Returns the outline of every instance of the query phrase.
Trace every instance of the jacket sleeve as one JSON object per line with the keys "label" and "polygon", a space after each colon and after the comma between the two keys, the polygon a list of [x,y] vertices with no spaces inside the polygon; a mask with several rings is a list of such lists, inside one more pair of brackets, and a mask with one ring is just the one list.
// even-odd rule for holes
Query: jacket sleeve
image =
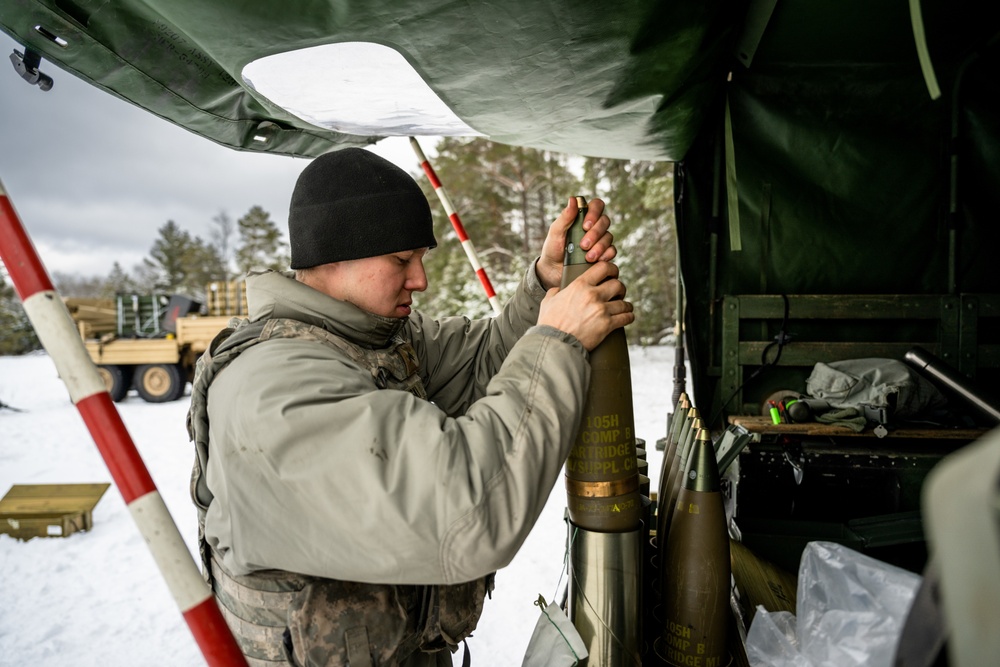
{"label": "jacket sleeve", "polygon": [[418,313],[410,318],[408,335],[420,360],[422,380],[430,398],[447,414],[454,415],[462,414],[472,402],[484,396],[488,383],[501,366],[510,351],[526,330],[537,322],[539,305],[546,292],[538,280],[534,261],[526,272],[512,298],[507,302],[499,315],[475,320],[462,317],[452,317],[433,320]]}
{"label": "jacket sleeve", "polygon": [[456,583],[472,580],[507,565],[523,542],[547,501],[575,435],[590,373],[586,352],[573,337],[547,327],[533,327],[514,345],[482,396],[461,416],[451,417],[434,404],[398,390],[376,390],[369,374],[331,348],[293,339],[267,341],[252,348],[218,375],[208,395],[212,449],[205,475],[215,497],[206,519],[207,538],[235,574],[270,568],[351,581],[410,584]]}

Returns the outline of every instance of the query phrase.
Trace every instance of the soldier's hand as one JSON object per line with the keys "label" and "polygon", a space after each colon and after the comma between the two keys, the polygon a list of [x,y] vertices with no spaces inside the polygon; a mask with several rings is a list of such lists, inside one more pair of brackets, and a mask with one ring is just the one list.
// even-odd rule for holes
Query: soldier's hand
{"label": "soldier's hand", "polygon": [[611,331],[629,324],[635,320],[632,303],[624,300],[626,287],[618,278],[618,267],[609,261],[599,261],[563,289],[551,288],[540,304],[538,324],[551,326],[575,336],[588,351],[594,349]]}
{"label": "soldier's hand", "polygon": [[[562,277],[566,233],[574,221],[578,212],[578,208],[575,199],[571,197],[567,206],[549,228],[536,269],[541,284],[547,289],[559,286]],[[613,235],[609,232],[610,220],[604,213],[605,204],[601,199],[595,198],[588,203],[588,210],[583,223],[584,235],[579,246],[586,252],[586,258],[588,262],[609,261],[615,257],[617,252],[613,242]]]}

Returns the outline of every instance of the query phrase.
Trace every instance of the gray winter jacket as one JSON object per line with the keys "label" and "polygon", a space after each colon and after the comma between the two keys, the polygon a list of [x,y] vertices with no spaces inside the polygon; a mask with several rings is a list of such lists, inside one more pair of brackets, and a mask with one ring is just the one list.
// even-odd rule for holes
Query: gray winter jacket
{"label": "gray winter jacket", "polygon": [[295,281],[289,274],[270,272],[250,277],[246,286],[251,319],[289,318],[316,325],[365,347],[383,348],[399,335],[413,343],[429,401],[399,390],[378,390],[371,373],[331,346],[294,338],[264,341],[246,351],[215,378],[208,399],[211,451],[204,477],[214,498],[206,514],[206,539],[234,575],[270,568],[347,581],[396,584],[455,584],[480,578],[507,565],[530,531],[560,473],[577,428],[590,373],[587,354],[574,337],[551,328],[534,326],[543,290],[531,266],[512,300],[496,318],[431,320],[416,312],[404,321],[373,315]]}

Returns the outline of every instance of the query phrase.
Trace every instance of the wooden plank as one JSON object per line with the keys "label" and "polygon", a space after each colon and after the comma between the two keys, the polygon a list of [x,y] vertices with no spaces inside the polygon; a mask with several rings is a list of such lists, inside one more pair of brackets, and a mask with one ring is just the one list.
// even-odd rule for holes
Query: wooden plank
{"label": "wooden plank", "polygon": [[[902,360],[906,352],[915,346],[919,346],[937,355],[938,344],[931,342],[808,342],[794,340],[784,346],[778,366],[812,366],[818,362],[828,363],[847,359],[870,358],[885,358]],[[770,342],[764,341],[745,341],[739,343],[739,364],[756,366],[761,364],[761,355]],[[768,361],[772,361],[777,352],[777,345],[768,353]]]}
{"label": "wooden plank", "polygon": [[177,341],[196,356],[204,352],[218,333],[227,327],[229,322],[233,318],[226,316],[205,316],[179,318],[176,323]]}
{"label": "wooden plank", "polygon": [[137,339],[116,339],[103,344],[96,341],[86,341],[86,347],[93,363],[107,365],[162,364],[176,364],[181,359],[177,341],[172,339],[163,338]]}
{"label": "wooden plank", "polygon": [[[935,319],[939,317],[943,295],[789,295],[789,319]],[[740,319],[782,319],[784,314],[784,301],[780,295],[740,295]]]}
{"label": "wooden plank", "polygon": [[[797,294],[788,296],[789,321],[806,322],[801,337],[794,336],[797,324],[791,323],[784,329],[793,333],[792,340],[782,347],[780,359],[773,335],[784,317],[785,299],[777,294],[727,295],[723,297],[721,355],[717,365],[709,370],[710,376],[719,378],[717,403],[725,399],[730,410],[758,412],[753,404],[747,407],[744,397],[754,398],[742,389],[743,381],[754,368],[771,362],[785,369],[808,369],[817,364],[851,359],[874,358],[903,359],[912,347],[922,347],[973,379],[979,370],[1000,368],[1000,347],[996,334],[996,318],[1000,316],[1000,294],[835,295]],[[845,340],[843,328],[850,320],[854,338],[873,338],[878,340]],[[787,377],[795,377],[801,370],[782,370]],[[894,324],[916,324],[899,331],[893,329]],[[824,340],[826,327],[832,340]],[[769,348],[766,360],[762,354]]]}
{"label": "wooden plank", "polygon": [[0,501],[0,516],[7,514],[45,514],[91,511],[109,487],[110,483],[97,483],[95,484],[60,484],[14,485]]}
{"label": "wooden plank", "polygon": [[38,537],[65,537],[76,532],[89,530],[93,526],[92,511],[110,485],[106,483],[90,484],[59,484],[13,485],[0,501],[0,532],[21,540],[29,540]]}
{"label": "wooden plank", "polygon": [[730,540],[732,573],[752,622],[758,605],[763,605],[768,612],[785,611],[795,613],[797,600],[797,576],[759,557],[739,541]]}
{"label": "wooden plank", "polygon": [[[872,438],[873,434],[870,427],[859,433],[846,427],[816,422],[773,424],[770,417],[733,415],[729,417],[729,423],[742,426],[752,433],[769,434],[850,437]],[[987,433],[989,429],[971,429],[893,428],[883,438],[888,439],[897,439],[901,438],[957,440],[972,441]]]}
{"label": "wooden plank", "polygon": [[14,517],[10,516],[0,518],[0,533],[7,534],[16,539],[23,541],[27,541],[36,537],[66,537],[77,532],[89,530],[93,527],[91,512],[54,515],[33,515],[26,517]]}
{"label": "wooden plank", "polygon": [[179,318],[176,322],[176,329],[177,339],[182,344],[193,344],[199,342],[207,344],[222,330],[227,327],[231,317],[226,316],[212,317],[214,316],[200,317]]}

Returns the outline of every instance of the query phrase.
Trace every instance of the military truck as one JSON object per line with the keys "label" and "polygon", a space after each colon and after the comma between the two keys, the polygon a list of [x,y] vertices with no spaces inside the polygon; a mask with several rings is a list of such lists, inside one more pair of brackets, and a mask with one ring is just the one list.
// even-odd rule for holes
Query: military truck
{"label": "military truck", "polygon": [[218,332],[225,328],[231,317],[246,314],[245,283],[228,281],[207,284],[205,304],[182,295],[120,293],[113,299],[65,298],[66,305],[79,330],[91,359],[96,365],[114,402],[125,400],[131,388],[146,402],[161,403],[179,399],[192,379],[196,361]]}

